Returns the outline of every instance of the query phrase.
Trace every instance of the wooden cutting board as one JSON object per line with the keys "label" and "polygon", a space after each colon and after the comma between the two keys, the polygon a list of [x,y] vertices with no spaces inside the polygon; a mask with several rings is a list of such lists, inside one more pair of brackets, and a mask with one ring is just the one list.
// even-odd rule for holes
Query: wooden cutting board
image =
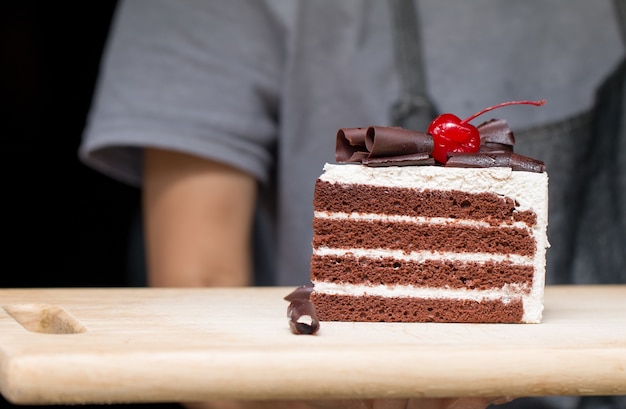
{"label": "wooden cutting board", "polygon": [[555,286],[546,288],[544,322],[540,324],[463,324],[323,323],[317,336],[291,334],[286,317],[287,302],[282,299],[293,288],[190,289],[0,289],[0,391],[10,402],[26,404],[151,402],[203,400],[214,398],[265,399],[298,398],[332,398],[581,395],[626,394],[626,286]]}

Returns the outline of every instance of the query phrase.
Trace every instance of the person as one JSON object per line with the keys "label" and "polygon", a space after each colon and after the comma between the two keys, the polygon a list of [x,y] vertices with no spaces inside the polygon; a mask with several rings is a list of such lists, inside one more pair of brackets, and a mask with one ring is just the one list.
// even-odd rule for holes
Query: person
{"label": "person", "polygon": [[[263,0],[199,1],[121,1],[112,26],[93,103],[78,156],[87,165],[121,181],[142,187],[148,278],[152,286],[187,286],[300,285],[308,283],[310,253],[313,185],[325,162],[334,162],[335,131],[342,126],[399,125],[423,130],[436,113],[449,112],[463,117],[505,100],[548,100],[542,108],[504,107],[496,116],[507,119],[516,136],[516,152],[546,161],[550,178],[549,250],[547,264],[547,283],[626,283],[626,140],[624,90],[625,7],[622,0],[568,0],[505,2],[494,0],[460,1],[448,0],[330,1]],[[563,399],[515,400],[508,405],[530,404],[534,407],[586,407],[593,399],[568,397]],[[606,398],[612,407],[626,407],[624,398]]]}

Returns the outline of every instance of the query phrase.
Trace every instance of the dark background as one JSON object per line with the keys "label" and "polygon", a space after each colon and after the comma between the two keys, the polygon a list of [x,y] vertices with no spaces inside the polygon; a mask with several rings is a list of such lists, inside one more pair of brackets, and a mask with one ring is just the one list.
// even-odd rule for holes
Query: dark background
{"label": "dark background", "polygon": [[[0,199],[1,206],[0,287],[102,287],[125,286],[137,284],[130,272],[142,266],[136,250],[128,250],[132,227],[137,228],[140,192],[89,169],[78,161],[77,152],[93,92],[103,48],[116,2],[109,0],[87,1],[62,1],[11,0],[0,2]],[[0,407],[11,407],[6,401],[0,398]],[[124,406],[177,406],[165,405],[119,405]]]}
{"label": "dark background", "polygon": [[25,1],[11,0],[0,4],[0,164],[2,216],[2,269],[0,287],[37,287],[124,286],[132,283],[128,273],[138,261],[136,257],[129,257],[129,231],[133,221],[139,220],[139,190],[96,173],[78,161],[77,152],[96,80],[102,51],[116,2],[111,0],[54,2],[30,0]]}

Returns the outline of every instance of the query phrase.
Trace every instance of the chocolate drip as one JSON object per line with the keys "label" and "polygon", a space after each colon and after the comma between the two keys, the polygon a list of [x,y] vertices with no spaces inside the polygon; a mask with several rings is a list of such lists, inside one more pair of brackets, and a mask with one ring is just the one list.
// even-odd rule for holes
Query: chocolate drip
{"label": "chocolate drip", "polygon": [[[359,163],[371,167],[384,166],[436,165],[431,155],[434,145],[432,134],[395,127],[372,126],[367,128],[340,128],[337,133],[336,144],[336,159],[338,163]],[[446,166],[479,168],[494,167],[510,167],[516,171],[543,172],[547,169],[545,164],[538,160],[513,153],[515,138],[506,121],[502,119],[492,119],[482,124],[477,127],[481,140],[481,145],[477,153],[457,153],[449,152]]]}

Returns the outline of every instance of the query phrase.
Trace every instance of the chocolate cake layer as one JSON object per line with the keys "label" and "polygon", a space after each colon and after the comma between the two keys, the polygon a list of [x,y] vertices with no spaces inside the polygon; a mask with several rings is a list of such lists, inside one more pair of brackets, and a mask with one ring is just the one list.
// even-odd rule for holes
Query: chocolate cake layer
{"label": "chocolate cake layer", "polygon": [[531,226],[536,225],[537,215],[531,211],[515,211],[516,204],[513,199],[503,197],[493,193],[483,193],[473,194],[454,190],[450,191],[438,190],[424,190],[353,184],[332,183],[317,180],[315,189],[314,208],[317,211],[352,213],[350,212],[429,217],[441,217],[461,219],[479,220],[494,224],[505,222],[511,223],[519,221]]}
{"label": "chocolate cake layer", "polygon": [[478,227],[450,224],[433,224],[401,223],[381,221],[369,221],[345,219],[328,219],[315,217],[313,221],[314,236],[313,241],[313,247],[348,248],[384,249],[399,250],[409,253],[413,251],[430,250],[448,252],[514,254],[524,256],[533,256],[536,250],[535,241],[526,229],[510,227],[503,228],[489,227]]}
{"label": "chocolate cake layer", "polygon": [[479,302],[474,300],[458,299],[437,299],[415,298],[391,298],[367,295],[356,297],[344,295],[332,295],[312,292],[311,299],[315,306],[318,318],[322,321],[396,322],[447,322],[470,323],[522,323],[523,311],[522,298],[512,299],[507,303],[497,300],[483,300]]}
{"label": "chocolate cake layer", "polygon": [[521,292],[528,294],[532,285],[534,270],[533,265],[517,265],[507,261],[501,262],[472,262],[445,260],[432,260],[416,261],[400,260],[390,257],[379,258],[327,255],[323,256],[313,255],[311,259],[311,277],[312,281],[360,285],[387,285],[391,283],[395,285],[411,285],[417,287],[465,289],[480,290],[499,289],[509,284],[518,285]]}

